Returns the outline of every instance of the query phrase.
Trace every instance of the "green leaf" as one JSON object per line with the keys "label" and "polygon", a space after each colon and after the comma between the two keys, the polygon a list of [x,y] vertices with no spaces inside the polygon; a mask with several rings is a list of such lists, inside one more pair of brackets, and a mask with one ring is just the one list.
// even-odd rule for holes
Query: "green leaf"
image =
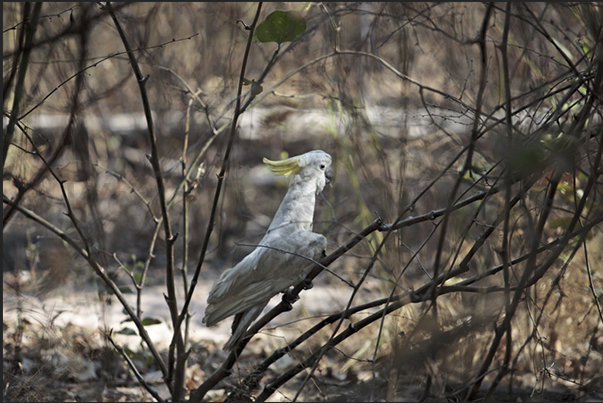
{"label": "green leaf", "polygon": [[[127,308],[122,308],[122,312],[125,316],[126,318],[119,323],[122,323],[127,322],[132,320],[129,315],[127,310],[125,309]],[[135,309],[133,307],[129,307],[133,310]]]}
{"label": "green leaf", "polygon": [[116,334],[129,335],[137,335],[137,333],[132,329],[127,327],[119,331],[115,332]]}
{"label": "green leaf", "polygon": [[122,294],[134,294],[133,290],[128,286],[123,285],[125,286],[120,286],[119,289],[120,290]]}
{"label": "green leaf", "polygon": [[251,91],[253,95],[258,95],[263,92],[263,87],[255,82],[253,82],[252,89],[252,91]]}
{"label": "green leaf", "polygon": [[243,78],[243,85],[245,86],[252,85],[252,91],[251,91],[253,95],[258,95],[263,91],[263,87],[255,82],[255,80],[250,80],[246,78]]}
{"label": "green leaf", "polygon": [[293,10],[289,11],[277,10],[272,13],[261,23],[256,28],[255,36],[258,41],[263,43],[274,42],[280,45],[285,42],[291,42],[300,37],[306,31],[306,20],[299,12]]}
{"label": "green leaf", "polygon": [[147,317],[145,318],[143,318],[141,323],[142,323],[143,326],[148,326],[162,323],[161,320],[156,319]]}
{"label": "green leaf", "polygon": [[141,283],[143,276],[143,274],[139,272],[135,272],[133,275],[133,277],[136,283],[139,284]]}

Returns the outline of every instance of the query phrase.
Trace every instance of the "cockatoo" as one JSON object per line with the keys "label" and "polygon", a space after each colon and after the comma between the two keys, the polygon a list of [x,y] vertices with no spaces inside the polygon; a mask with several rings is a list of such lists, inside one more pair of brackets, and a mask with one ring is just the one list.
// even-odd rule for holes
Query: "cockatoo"
{"label": "cockatoo", "polygon": [[320,193],[331,178],[331,156],[324,151],[314,150],[301,155],[278,161],[272,161],[264,158],[263,162],[277,175],[291,176],[289,188],[272,221],[265,235],[256,248],[235,266],[223,272],[210,291],[203,321],[208,326],[212,326],[230,316],[235,315],[232,326],[232,335],[224,346],[224,350],[230,350],[237,344],[253,321],[257,318],[273,296],[284,291],[304,278],[311,270],[314,264],[324,255],[327,242],[325,236],[312,232],[316,194]]}

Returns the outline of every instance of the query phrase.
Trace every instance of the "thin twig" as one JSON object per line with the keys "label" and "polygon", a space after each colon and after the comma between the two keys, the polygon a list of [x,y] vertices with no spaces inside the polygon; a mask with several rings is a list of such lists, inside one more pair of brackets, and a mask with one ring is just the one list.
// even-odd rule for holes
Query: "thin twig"
{"label": "thin twig", "polygon": [[332,271],[327,267],[323,265],[319,262],[307,256],[302,255],[295,252],[289,251],[282,249],[274,247],[268,245],[258,244],[237,243],[237,246],[241,246],[258,248],[259,247],[278,251],[283,253],[288,254],[304,259],[313,264],[320,267],[329,273],[349,286],[354,287],[355,285],[338,274]]}
{"label": "thin twig", "polygon": [[118,300],[139,331],[139,335],[148,347],[156,362],[164,374],[168,373],[164,362],[152,341],[145,328],[119,288],[106,272],[104,268],[83,248],[70,236],[50,222],[45,219],[34,212],[24,207],[16,205],[3,194],[3,203],[13,207],[27,218],[39,224],[49,230],[72,247],[73,249],[87,261],[95,272],[110,289],[112,293]]}
{"label": "thin twig", "polygon": [[138,190],[123,174],[113,171],[108,168],[104,167],[98,163],[95,164],[102,169],[107,173],[122,181],[130,188],[131,192],[135,194],[141,201],[146,207],[150,214],[152,219],[156,223],[160,221],[155,214],[152,208],[151,204]]}
{"label": "thin twig", "polygon": [[296,297],[304,290],[303,284],[310,282],[319,274],[323,271],[322,266],[328,267],[333,262],[346,253],[370,234],[377,230],[382,224],[382,219],[376,219],[375,221],[358,233],[351,239],[343,245],[320,261],[320,265],[316,265],[303,281],[284,294],[281,302],[268,312],[254,322],[240,342],[230,353],[219,368],[210,376],[205,381],[190,397],[200,401],[204,395],[219,382],[230,374],[230,371],[236,360],[253,335],[254,335],[268,323],[278,315],[289,310],[291,305],[291,301],[295,301]]}
{"label": "thin twig", "polygon": [[[372,270],[376,262],[378,255],[383,248],[390,235],[392,234],[397,222],[395,222],[389,231],[387,231],[375,251],[360,280],[356,284],[349,299],[345,310],[346,312],[350,309],[355,297],[368,275]],[[305,386],[315,371],[321,358],[332,348],[331,342],[337,334],[344,321],[344,317],[342,316],[332,332],[332,334],[329,339],[318,352],[316,359],[311,369],[297,391],[292,401],[296,401]],[[400,215],[396,221],[401,219]]]}
{"label": "thin twig", "polygon": [[[346,310],[332,315],[320,322],[286,347],[279,349],[255,369],[260,370],[266,367],[316,333],[325,326],[348,315],[386,303],[384,308],[357,322],[352,323],[343,331],[331,340],[331,348],[348,338],[370,324],[383,319],[381,318],[411,303],[421,303],[431,300],[431,290],[433,282],[429,281],[416,290],[381,299]],[[255,401],[264,401],[281,386],[300,372],[314,363],[319,356],[320,349],[295,366],[288,370],[265,387],[261,394],[257,397]],[[539,251],[552,251],[553,256],[549,259],[554,262],[563,251],[567,243],[563,239],[572,239],[576,237],[583,237],[603,220],[603,215],[591,223],[546,245],[540,248]],[[436,289],[439,296],[460,291],[483,292],[504,292],[504,287],[460,287],[442,285]],[[495,370],[489,370],[476,378],[469,386],[481,381],[486,375]],[[527,260],[532,253],[530,251],[518,259],[512,264]],[[436,281],[441,285],[448,279],[442,275]],[[500,271],[500,266],[489,270],[491,274]],[[254,370],[250,376],[259,375]],[[389,300],[391,304],[387,305]]]}
{"label": "thin twig", "polygon": [[38,20],[43,2],[36,2],[33,7],[31,16],[24,26],[25,34],[25,40],[14,93],[13,98],[13,103],[9,120],[4,134],[3,143],[3,168],[6,164],[8,154],[8,150],[12,140],[16,123],[20,112],[21,102],[24,98],[25,84],[26,73],[29,65],[29,60],[33,46],[33,41],[38,25]]}
{"label": "thin twig", "polygon": [[123,348],[114,341],[112,337],[112,329],[106,336],[106,337],[117,351],[118,351],[127,363],[137,379],[140,384],[146,390],[159,402],[166,402],[159,395],[146,381],[128,355]]}
{"label": "thin twig", "polygon": [[[123,55],[128,53],[128,51],[123,52],[115,52],[101,58],[97,61],[81,69],[63,81],[51,91],[47,94],[40,101],[19,117],[20,120],[26,117],[42,105],[57,91],[73,79],[84,73],[88,70],[96,67],[100,64],[106,61]],[[171,40],[164,43],[143,48],[138,48],[133,51],[140,51],[149,50],[155,48],[161,48],[169,44],[190,39],[198,35],[200,35],[197,33],[188,37]],[[119,8],[123,8],[122,4]]]}
{"label": "thin twig", "polygon": [[[230,154],[236,133],[236,128],[241,106],[240,102],[247,63],[249,56],[255,28],[259,19],[262,6],[262,1],[258,5],[254,19],[252,23],[249,27],[248,39],[244,55],[239,79],[236,103],[235,112],[232,122],[230,135],[227,147],[225,153],[221,170],[218,176],[218,181],[211,212],[202,248],[195,272],[191,281],[191,284],[185,299],[181,314],[175,328],[177,330],[184,319],[186,314],[195,289],[204,259],[205,259],[210,237],[215,223],[215,217],[217,213],[218,204],[226,172],[229,165],[229,160]],[[206,393],[209,389],[206,389],[207,381],[189,394],[192,401],[201,401]]]}
{"label": "thin twig", "polygon": [[[149,76],[143,76],[133,51],[110,2],[106,2],[105,7],[112,19],[125,48],[138,85],[147,125],[147,130],[151,146],[151,152],[150,161],[154,171],[166,242],[166,286],[167,292],[166,301],[169,308],[174,330],[174,341],[170,346],[170,353],[168,357],[168,373],[165,382],[171,390],[174,401],[180,401],[182,396],[184,383],[186,360],[186,354],[184,342],[179,326],[174,267],[174,244],[176,239],[172,232],[166,198],[166,191],[161,172],[160,162],[151,109],[146,87]],[[173,353],[174,344],[176,349]]]}
{"label": "thin twig", "polygon": [[[509,232],[511,207],[511,186],[510,181],[512,173],[508,167],[505,171],[505,192],[504,196],[505,200],[503,225],[502,244],[499,254],[502,260],[505,303],[505,316],[512,315],[510,294],[513,288],[510,284],[509,265],[509,240],[510,236]],[[512,110],[509,65],[508,60],[508,37],[510,25],[512,3],[508,1],[506,9],[504,26],[501,43],[498,47],[501,54],[502,64],[502,72],[504,83],[504,88],[506,120],[507,144],[508,150],[512,150],[513,142]],[[486,395],[486,400],[488,400],[505,375],[508,373],[512,351],[512,334],[511,323],[509,321],[508,326],[503,330],[507,333],[504,361],[496,377],[493,381]]]}

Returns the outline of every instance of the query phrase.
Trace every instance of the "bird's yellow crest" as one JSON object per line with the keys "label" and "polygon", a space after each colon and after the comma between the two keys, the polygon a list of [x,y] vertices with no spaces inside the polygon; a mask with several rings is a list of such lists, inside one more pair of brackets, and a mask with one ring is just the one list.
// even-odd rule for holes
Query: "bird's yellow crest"
{"label": "bird's yellow crest", "polygon": [[302,168],[299,164],[300,157],[293,157],[283,160],[273,161],[263,157],[263,161],[275,175],[279,176],[282,175],[287,176],[294,175],[300,172]]}

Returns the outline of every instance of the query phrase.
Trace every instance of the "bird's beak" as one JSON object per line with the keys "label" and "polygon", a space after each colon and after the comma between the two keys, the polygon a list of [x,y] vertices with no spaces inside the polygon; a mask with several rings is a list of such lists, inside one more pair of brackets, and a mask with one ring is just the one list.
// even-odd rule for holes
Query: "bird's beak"
{"label": "bird's beak", "polygon": [[328,182],[331,182],[333,176],[333,172],[331,168],[328,168],[325,172],[325,176]]}

